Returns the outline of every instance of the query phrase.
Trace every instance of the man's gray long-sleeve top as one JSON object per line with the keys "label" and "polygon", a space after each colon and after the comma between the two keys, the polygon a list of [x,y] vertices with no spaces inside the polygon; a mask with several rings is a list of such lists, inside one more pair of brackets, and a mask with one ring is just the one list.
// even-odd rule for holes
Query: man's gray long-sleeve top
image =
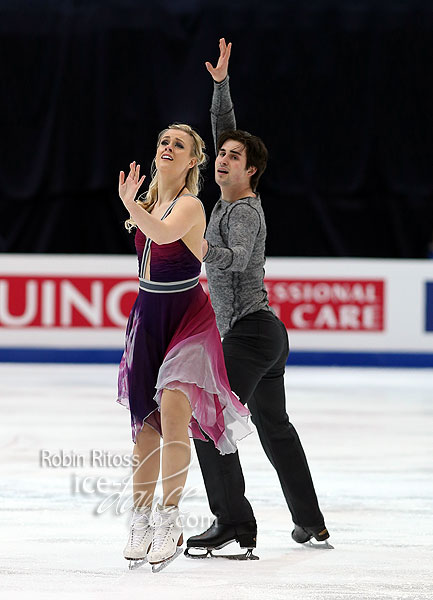
{"label": "man's gray long-sleeve top", "polygon": [[[237,321],[247,315],[262,309],[271,311],[264,283],[266,224],[259,196],[243,198],[230,203],[220,198],[213,209],[205,236],[209,244],[209,249],[204,258],[212,304],[216,315],[217,325],[221,336],[225,336]],[[227,77],[223,82],[214,84],[211,112],[212,129],[215,147],[219,136],[223,131],[236,128],[235,116]]]}

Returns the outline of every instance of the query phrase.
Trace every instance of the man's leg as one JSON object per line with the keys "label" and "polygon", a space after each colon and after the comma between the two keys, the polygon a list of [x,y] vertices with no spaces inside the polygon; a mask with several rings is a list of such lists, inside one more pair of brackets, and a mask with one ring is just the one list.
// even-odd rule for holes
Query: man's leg
{"label": "man's leg", "polygon": [[[253,531],[255,536],[255,518],[250,504],[245,497],[245,483],[239,459],[238,452],[222,456],[211,441],[206,442],[195,440],[195,445],[204,480],[210,508],[217,520],[208,532],[200,536],[195,536],[188,541],[189,548],[207,544],[211,546],[213,542],[230,537],[246,540],[248,534],[250,538]],[[257,383],[270,365],[263,365],[263,359],[257,362],[257,336],[259,332],[259,325],[249,316],[238,322],[223,340],[223,348],[230,387],[245,404],[251,396]]]}
{"label": "man's leg", "polygon": [[263,377],[256,387],[248,405],[252,415],[252,419],[257,428],[262,445],[270,461],[277,472],[285,498],[295,524],[317,529],[324,526],[324,519],[319,507],[306,457],[299,437],[287,414],[284,381],[285,366],[288,354],[287,334],[284,325],[276,318],[273,324],[270,320],[268,328],[268,336],[275,341],[279,338],[281,346],[280,354],[275,364]]}
{"label": "man's leg", "polygon": [[[254,516],[250,504],[244,495],[245,489],[245,483],[239,459],[238,452],[222,456],[211,441],[205,442],[195,440],[195,444],[206,487],[211,510],[218,518],[218,522],[230,524],[253,520]],[[266,372],[270,365],[261,355],[257,357],[258,336],[260,332],[260,326],[251,314],[236,323],[223,340],[223,350],[228,377],[231,388],[240,398],[242,403],[247,403],[259,381]]]}
{"label": "man's leg", "polygon": [[239,460],[238,452],[230,454],[221,455],[211,440],[206,441],[194,440],[196,450],[205,485],[207,495],[211,511],[217,518],[219,524],[235,524],[255,520],[251,505],[245,497],[245,485],[244,478]]}

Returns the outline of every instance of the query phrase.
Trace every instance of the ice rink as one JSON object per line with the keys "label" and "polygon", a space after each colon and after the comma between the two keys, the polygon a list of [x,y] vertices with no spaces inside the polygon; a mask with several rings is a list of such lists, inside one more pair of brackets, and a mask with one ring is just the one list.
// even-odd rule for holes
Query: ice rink
{"label": "ice rink", "polygon": [[[160,574],[152,574],[148,565],[130,573],[122,554],[128,531],[129,468],[125,464],[132,447],[128,411],[115,403],[117,367],[109,365],[49,365],[1,364],[0,369],[1,522],[0,565],[0,591],[3,598],[118,598],[237,599],[307,600],[431,599],[433,595],[433,370],[386,370],[289,368],[286,373],[287,409],[304,445],[334,550],[307,549],[291,541],[291,521],[276,475],[267,460],[255,433],[241,442],[240,451],[249,495],[258,521],[258,561],[241,563],[227,560],[192,561],[181,556]],[[210,515],[198,465],[194,458],[187,482],[187,495],[182,506],[188,526],[186,536],[209,526]],[[63,450],[63,467],[59,465]]]}

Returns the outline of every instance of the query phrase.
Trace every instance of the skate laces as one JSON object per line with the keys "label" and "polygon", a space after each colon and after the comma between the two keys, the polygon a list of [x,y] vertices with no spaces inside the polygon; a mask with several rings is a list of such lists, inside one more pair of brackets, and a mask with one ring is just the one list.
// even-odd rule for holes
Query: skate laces
{"label": "skate laces", "polygon": [[155,530],[152,542],[152,550],[157,552],[163,548],[165,544],[167,539],[175,525],[177,518],[173,513],[166,514],[156,513],[154,516],[154,524]]}
{"label": "skate laces", "polygon": [[139,546],[141,543],[147,531],[150,526],[149,514],[144,512],[134,511],[132,516],[131,531],[131,536],[130,543],[132,547]]}

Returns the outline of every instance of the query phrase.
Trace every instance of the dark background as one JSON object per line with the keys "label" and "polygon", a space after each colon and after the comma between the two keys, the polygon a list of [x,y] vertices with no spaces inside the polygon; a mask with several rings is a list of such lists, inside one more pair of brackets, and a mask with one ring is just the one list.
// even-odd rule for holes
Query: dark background
{"label": "dark background", "polygon": [[270,150],[270,163],[259,187],[268,223],[267,255],[306,256],[425,257],[433,226],[433,2],[410,0],[222,1],[54,0],[0,2],[0,108],[1,130],[0,167],[0,252],[95,253],[131,253],[132,239],[122,227],[127,214],[117,194],[118,172],[136,159],[148,173],[154,153],[157,132],[173,121],[186,122],[197,128],[206,141],[211,159],[201,196],[209,213],[219,194],[213,179],[213,154],[209,115],[212,84],[203,61],[217,62],[219,36],[234,42],[230,70],[238,126],[261,136]]}

